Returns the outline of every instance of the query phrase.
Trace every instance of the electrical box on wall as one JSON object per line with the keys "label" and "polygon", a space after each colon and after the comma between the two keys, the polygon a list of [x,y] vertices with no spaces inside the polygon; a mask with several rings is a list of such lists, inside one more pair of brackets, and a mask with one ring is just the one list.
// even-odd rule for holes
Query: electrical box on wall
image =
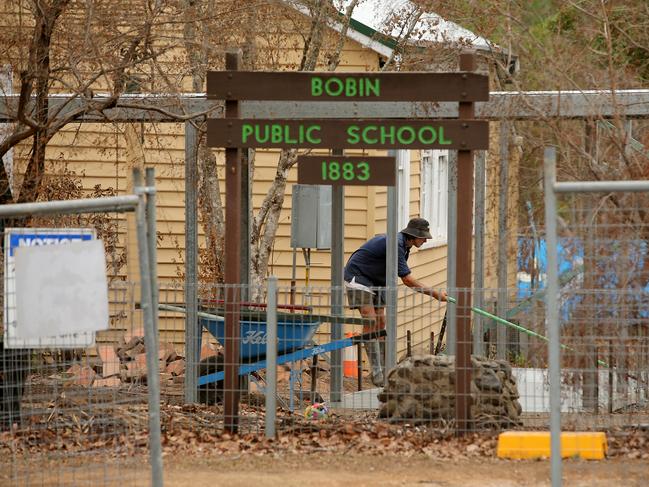
{"label": "electrical box on wall", "polygon": [[321,185],[307,185],[297,184],[293,186],[292,197],[291,226],[291,247],[299,248],[331,249],[331,213],[332,187]]}

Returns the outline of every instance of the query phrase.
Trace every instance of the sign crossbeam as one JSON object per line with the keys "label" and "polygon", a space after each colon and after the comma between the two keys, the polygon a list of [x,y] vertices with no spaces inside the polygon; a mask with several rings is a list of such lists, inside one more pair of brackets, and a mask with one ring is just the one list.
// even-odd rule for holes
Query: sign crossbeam
{"label": "sign crossbeam", "polygon": [[344,149],[484,149],[488,148],[488,122],[473,120],[406,120],[366,119],[350,120],[344,119],[316,121],[306,119],[292,120],[268,119],[264,120],[224,119],[208,119],[207,144],[211,147],[318,148],[338,147]]}
{"label": "sign crossbeam", "polygon": [[486,101],[489,97],[488,77],[477,73],[455,72],[440,73],[418,72],[375,72],[353,73],[309,72],[252,72],[248,71],[226,72],[221,71],[207,73],[207,87],[208,99],[327,101]]}

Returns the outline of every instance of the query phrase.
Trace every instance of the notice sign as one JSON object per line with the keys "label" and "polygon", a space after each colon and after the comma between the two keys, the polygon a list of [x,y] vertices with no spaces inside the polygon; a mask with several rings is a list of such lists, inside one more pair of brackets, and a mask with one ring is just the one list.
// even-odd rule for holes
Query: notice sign
{"label": "notice sign", "polygon": [[[94,229],[73,229],[9,228],[5,230],[4,295],[4,348],[81,348],[94,345],[95,336],[93,331],[74,331],[67,333],[55,328],[44,336],[35,337],[32,333],[41,334],[37,329],[25,329],[23,334],[18,332],[16,262],[16,255],[19,249],[48,246],[61,246],[77,242],[88,242],[95,239]],[[55,263],[50,255],[45,256],[41,255],[36,267],[32,266],[27,276],[21,274],[21,278],[27,277],[27,281],[23,280],[22,285],[30,286],[37,279],[39,290],[44,286],[63,292],[63,286],[74,285],[76,271],[79,285],[75,288],[79,291],[88,284],[83,282],[86,260],[76,257]],[[46,314],[56,311],[50,307],[57,304],[56,299],[51,303],[39,302],[30,304]],[[64,279],[66,283],[52,277],[66,265],[73,274]],[[30,257],[21,254],[21,258]],[[29,265],[29,259],[23,263]],[[77,296],[77,305],[79,300],[81,296]]]}
{"label": "notice sign", "polygon": [[396,177],[396,159],[392,157],[330,156],[299,156],[297,160],[298,170],[298,184],[330,185],[355,185],[394,186]]}
{"label": "notice sign", "polygon": [[281,120],[266,119],[208,119],[207,146],[232,148],[241,147],[290,148],[387,149],[431,149],[476,150],[488,149],[489,139],[489,127],[487,121],[468,120],[426,120],[422,119],[406,121],[399,120],[369,119],[358,120],[346,119],[311,120],[307,119]]}

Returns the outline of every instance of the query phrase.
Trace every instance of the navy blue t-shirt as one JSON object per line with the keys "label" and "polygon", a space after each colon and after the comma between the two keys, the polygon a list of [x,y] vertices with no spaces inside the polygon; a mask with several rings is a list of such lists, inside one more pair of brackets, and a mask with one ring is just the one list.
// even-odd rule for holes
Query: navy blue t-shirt
{"label": "navy blue t-shirt", "polygon": [[[355,277],[357,282],[369,287],[384,287],[386,284],[386,255],[387,239],[386,235],[379,235],[369,240],[351,255],[344,269],[344,280],[350,282]],[[410,275],[411,271],[407,264],[407,260],[411,249],[406,248],[404,234],[400,232],[397,237],[398,243],[398,264],[397,273],[400,278]]]}

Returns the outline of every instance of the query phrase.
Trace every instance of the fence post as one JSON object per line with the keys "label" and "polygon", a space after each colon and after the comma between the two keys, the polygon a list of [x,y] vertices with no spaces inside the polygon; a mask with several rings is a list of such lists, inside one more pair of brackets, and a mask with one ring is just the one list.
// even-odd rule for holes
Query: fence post
{"label": "fence post", "polygon": [[[497,300],[497,316],[506,316],[508,296],[508,260],[509,258],[507,250],[508,238],[508,189],[509,167],[509,135],[510,127],[508,121],[502,121],[500,125],[500,161],[498,215],[498,247],[497,270],[498,293]],[[508,345],[507,341],[508,335],[508,329],[502,326],[496,326],[496,344],[497,358],[506,360],[507,356]]]}
{"label": "fence post", "polygon": [[[448,166],[448,183],[447,230],[447,291],[450,296],[455,296],[457,293],[456,251],[457,237],[457,151],[449,151]],[[447,305],[446,310],[447,322],[445,355],[452,355],[455,353],[456,339],[456,307]]]}
{"label": "fence post", "polygon": [[157,274],[157,234],[156,223],[155,172],[154,168],[150,167],[145,169],[145,180],[147,188],[146,208],[148,248],[150,267],[153,320],[155,336],[158,337],[159,333],[159,321],[158,317],[159,313],[158,307],[159,299],[159,294]]}
{"label": "fence post", "polygon": [[[460,149],[457,153],[456,215],[457,219],[456,232],[456,280],[455,285],[457,290],[455,334],[455,402],[456,436],[463,435],[472,428],[471,417],[471,395],[470,391],[471,375],[471,358],[473,338],[471,332],[472,266],[472,243],[473,237],[472,225],[473,213],[474,167],[473,151]],[[460,71],[475,71],[477,66],[477,55],[473,52],[460,54]],[[459,120],[474,118],[474,102],[459,101]]]}
{"label": "fence post", "polygon": [[549,378],[551,449],[551,473],[552,487],[560,487],[562,483],[561,432],[561,379],[560,346],[558,265],[557,244],[555,177],[556,152],[555,148],[545,148],[544,155],[544,188],[547,252],[547,284],[546,307],[546,324],[548,336]]}
{"label": "fence post", "polygon": [[275,428],[276,422],[276,405],[277,383],[277,279],[274,275],[268,278],[267,301],[267,333],[266,352],[267,372],[266,379],[267,385],[266,389],[265,404],[266,413],[265,420],[265,434],[266,438],[274,438],[276,434]]}
{"label": "fence post", "polygon": [[[474,288],[475,290],[473,298],[475,307],[480,308],[484,308],[484,249],[485,215],[486,151],[479,151],[476,153],[475,170],[475,200],[474,205],[475,209],[474,252]],[[483,318],[480,316],[475,316],[473,322],[473,355],[485,355],[483,339]]]}
{"label": "fence post", "polygon": [[[225,148],[225,164],[226,170],[225,185],[228,204],[225,211],[225,232],[227,236],[225,240],[225,311],[224,366],[224,429],[231,434],[238,433],[239,417],[240,387],[239,371],[240,359],[240,328],[241,264],[240,260],[241,252],[241,219],[242,214],[241,191],[242,187],[241,178],[241,152],[239,148]],[[241,55],[240,50],[231,50],[226,53],[226,70],[235,71],[240,70]],[[228,99],[225,103],[225,118],[238,118],[240,114],[240,104],[238,100]]]}
{"label": "fence post", "polygon": [[198,146],[198,131],[190,120],[185,125],[185,293],[185,305],[186,309],[185,324],[185,348],[186,366],[184,390],[185,403],[195,403],[197,399],[197,385],[198,365],[200,358],[200,351],[201,329],[198,323],[197,270],[198,239],[197,234],[197,202],[196,189],[198,185],[198,160],[197,156]]}
{"label": "fence post", "polygon": [[[385,356],[380,357],[384,361],[384,379],[386,385],[388,372],[396,366],[397,344],[397,313],[398,243],[398,190],[398,178],[395,178],[395,185],[387,187],[387,228],[386,251],[386,294],[385,325],[387,334],[385,338]],[[390,150],[387,155],[397,158],[397,150]],[[394,172],[398,168],[395,163]]]}
{"label": "fence post", "polygon": [[[331,243],[331,311],[333,315],[340,316],[344,314],[344,239],[345,185],[333,185],[332,190]],[[342,365],[343,357],[342,350],[335,350],[330,353],[330,403],[337,403],[342,401],[343,387],[343,369]],[[343,339],[344,334],[343,325],[331,323],[330,336],[332,341]],[[333,149],[332,156],[343,156],[343,150]]]}
{"label": "fence post", "polygon": [[[155,270],[151,268],[151,264],[149,252],[149,242],[147,238],[147,204],[144,198],[149,189],[142,186],[142,175],[140,169],[133,169],[134,190],[139,199],[136,211],[136,219],[138,239],[138,249],[141,278],[141,307],[143,311],[145,334],[145,345],[147,369],[147,377],[149,420],[149,444],[152,475],[152,486],[157,487],[163,487],[163,471],[160,426],[160,391],[158,363],[158,339],[154,315],[152,285],[154,281],[153,277]],[[155,211],[152,216],[155,218]]]}

